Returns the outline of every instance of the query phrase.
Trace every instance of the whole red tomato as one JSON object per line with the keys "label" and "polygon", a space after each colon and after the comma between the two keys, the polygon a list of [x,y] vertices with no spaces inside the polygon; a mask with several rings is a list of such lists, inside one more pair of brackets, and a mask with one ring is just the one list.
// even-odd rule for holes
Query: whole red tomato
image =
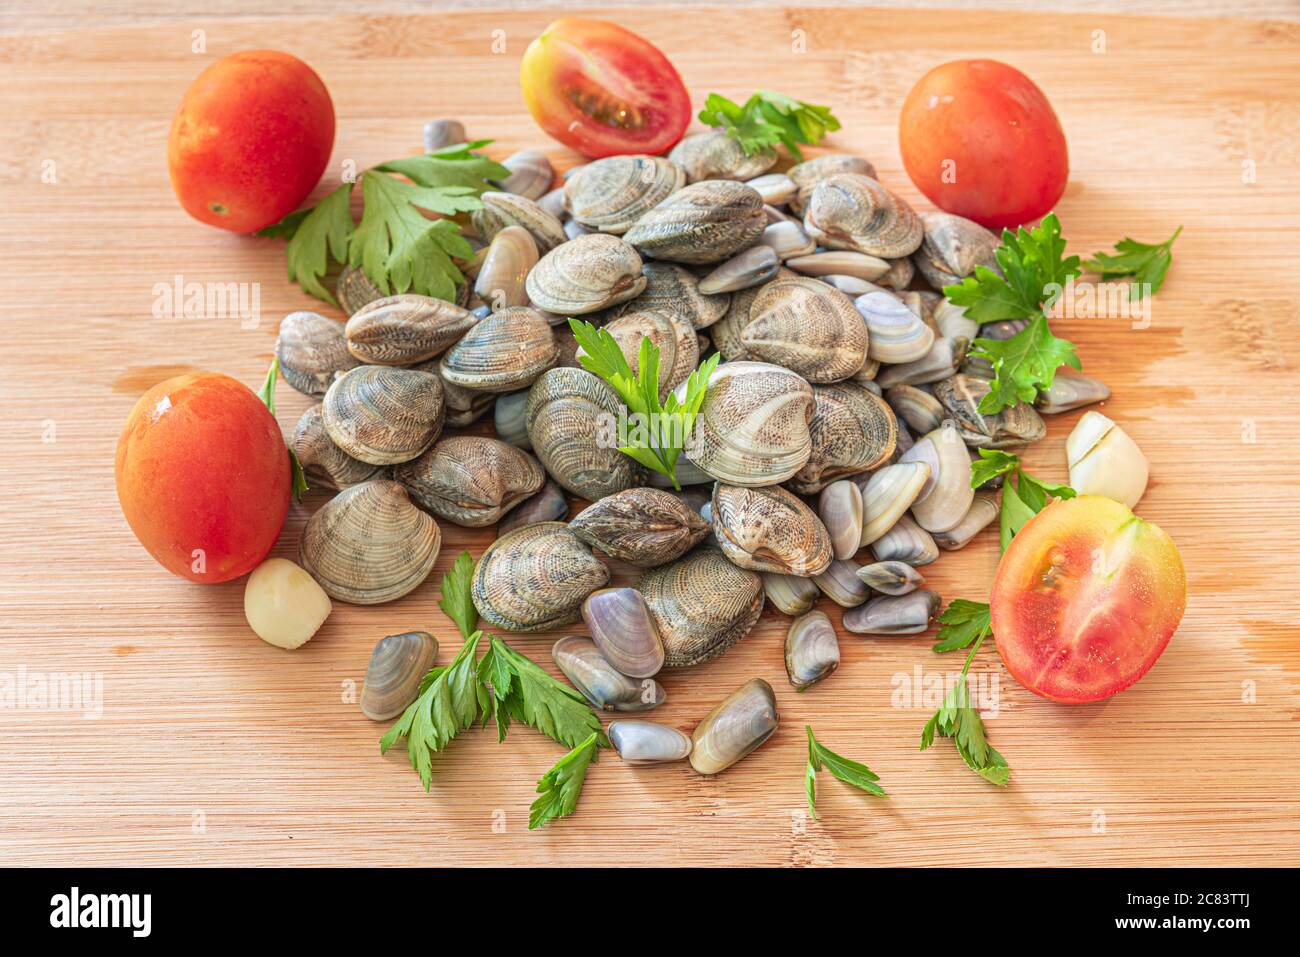
{"label": "whole red tomato", "polygon": [[1063,193],[1068,179],[1068,154],[1064,132],[1046,96],[1027,76],[1010,66],[993,60],[958,60],[941,65],[924,75],[907,96],[900,118],[900,143],[904,165],[915,185],[938,207],[995,229],[1032,223],[1051,211]]}
{"label": "whole red tomato", "polygon": [[244,234],[276,222],[299,207],[319,181],[331,154],[335,129],[334,109],[325,85],[309,66],[291,55],[273,50],[252,50],[232,54],[208,66],[187,89],[171,127],[168,142],[168,168],[173,188],[184,209],[201,222]]}

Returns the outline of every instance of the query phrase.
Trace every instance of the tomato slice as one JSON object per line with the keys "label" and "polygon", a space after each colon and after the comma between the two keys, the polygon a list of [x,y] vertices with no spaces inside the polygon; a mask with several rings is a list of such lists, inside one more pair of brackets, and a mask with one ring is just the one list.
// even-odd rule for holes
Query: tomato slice
{"label": "tomato slice", "polygon": [[1127,507],[1106,497],[1085,495],[1052,503],[1025,525],[1009,545],[998,566],[991,601],[992,628],[999,653],[1012,676],[1032,692],[1057,701],[1076,703],[1107,698],[1132,685],[1154,665],[1180,622],[1186,603],[1186,576],[1179,551],[1164,530],[1135,516]]}
{"label": "tomato slice", "polygon": [[521,87],[526,104],[538,124],[552,137],[586,155],[596,157],[630,153],[663,153],[680,139],[691,119],[690,99],[678,72],[659,49],[638,35],[610,22],[579,18],[562,18],[552,23],[528,48],[521,63]]}

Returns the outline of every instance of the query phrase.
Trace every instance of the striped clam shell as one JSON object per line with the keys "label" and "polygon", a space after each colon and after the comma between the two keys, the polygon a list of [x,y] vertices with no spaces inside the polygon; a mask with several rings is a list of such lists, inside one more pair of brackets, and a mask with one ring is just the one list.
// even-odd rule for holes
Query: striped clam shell
{"label": "striped clam shell", "polygon": [[819,182],[833,175],[844,173],[860,174],[876,179],[876,171],[873,165],[865,158],[850,154],[831,153],[797,164],[786,173],[797,187],[797,194],[789,200],[790,209],[797,215],[801,215],[813,190]]}
{"label": "striped clam shell", "polygon": [[804,214],[805,231],[811,237],[832,249],[848,249],[885,259],[896,259],[908,256],[921,245],[924,230],[919,218],[909,205],[872,178],[858,174],[842,173],[821,180],[811,192]]}
{"label": "striped clam shell", "polygon": [[417,459],[394,468],[394,478],[405,486],[417,504],[440,517],[465,527],[479,527],[494,524],[508,511],[541,489],[546,477],[541,465],[529,454],[497,439],[481,436],[449,436],[442,439]]}
{"label": "striped clam shell", "polygon": [[528,387],[545,371],[558,361],[559,351],[552,328],[538,312],[524,305],[502,309],[477,323],[441,359],[440,372],[446,382],[464,389],[481,392],[512,392]]}
{"label": "striped clam shell", "polygon": [[850,382],[814,386],[814,412],[809,426],[811,450],[807,463],[791,478],[791,487],[800,494],[811,494],[819,491],[836,478],[876,469],[894,454],[898,435],[898,423],[893,411],[884,400],[862,385]]}
{"label": "striped clam shell", "polygon": [[740,330],[740,344],[750,356],[792,369],[813,383],[841,381],[861,369],[868,355],[868,330],[848,296],[825,283],[805,276],[785,279],[775,279],[763,286],[751,304],[749,322]]}
{"label": "striped clam shell", "polygon": [[739,568],[716,549],[701,548],[674,562],[647,571],[637,585],[654,617],[665,649],[664,667],[692,666],[719,656],[748,633],[759,618],[764,602],[762,578],[755,572]]}
{"label": "striped clam shell", "polygon": [[645,213],[685,185],[686,177],[681,167],[661,157],[645,155],[621,155],[598,159],[584,166],[567,181],[564,187],[564,206],[576,222],[596,231],[617,234],[625,233]]}
{"label": "striped clam shell", "polygon": [[522,227],[532,236],[540,252],[547,252],[564,243],[567,238],[560,220],[548,212],[532,199],[511,193],[489,191],[481,195],[482,208],[473,212],[471,218],[475,230],[481,240],[488,243],[502,230],[511,225]]}
{"label": "striped clam shell", "polygon": [[517,528],[495,540],[484,552],[475,571],[471,589],[472,600],[480,615],[493,626],[517,632],[539,631],[578,621],[582,602],[594,591],[608,583],[609,569],[562,522],[542,522]]}
{"label": "striped clam shell", "polygon": [[736,140],[729,134],[712,131],[685,136],[668,154],[668,159],[683,170],[687,181],[692,184],[703,180],[749,180],[764,174],[774,166],[778,158],[774,149],[764,149],[747,155]]}
{"label": "striped clam shell", "polygon": [[799,498],[780,486],[749,488],[716,483],[711,504],[711,517],[714,536],[724,554],[736,565],[756,571],[810,577],[825,571],[833,557],[830,535],[818,516]]}
{"label": "striped clam shell", "polygon": [[549,312],[565,315],[589,314],[635,298],[645,289],[646,280],[642,273],[642,261],[636,250],[616,236],[594,233],[575,238],[544,255],[528,274],[525,287],[534,305]]}
{"label": "striped clam shell", "polygon": [[445,406],[443,385],[437,375],[422,371],[386,366],[364,365],[350,370],[337,378],[322,401],[322,415],[324,426],[333,442],[353,458],[375,465],[391,465],[413,459],[430,447],[440,434],[444,424]]}
{"label": "striped clam shell", "polygon": [[467,332],[477,322],[472,313],[452,303],[416,294],[402,294],[373,301],[354,314],[348,321],[345,329],[348,349],[359,361],[372,365],[407,365],[422,362],[440,355]]}
{"label": "striped clam shell", "polygon": [[767,225],[761,197],[754,189],[741,183],[727,180],[704,180],[681,189],[641,217],[625,235],[625,240],[643,254],[657,259],[690,264],[718,263],[755,243]]}
{"label": "striped clam shell", "polygon": [[730,294],[705,295],[699,291],[699,279],[689,269],[674,263],[648,261],[643,264],[642,271],[647,281],[645,289],[636,299],[615,308],[615,316],[631,311],[649,310],[674,315],[689,322],[695,329],[700,330],[713,325],[727,312],[731,299]]}

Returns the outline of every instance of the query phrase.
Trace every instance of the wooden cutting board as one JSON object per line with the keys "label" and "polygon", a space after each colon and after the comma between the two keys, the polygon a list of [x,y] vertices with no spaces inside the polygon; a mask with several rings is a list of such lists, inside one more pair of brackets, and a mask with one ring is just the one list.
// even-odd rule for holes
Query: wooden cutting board
{"label": "wooden cutting board", "polygon": [[[788,620],[770,607],[749,637],[717,662],[662,678],[670,701],[652,717],[687,730],[742,681],[761,675],[777,688],[782,727],[762,749],[718,777],[702,778],[685,765],[632,769],[610,754],[590,771],[577,815],[530,834],[525,825],[535,782],[563,750],[531,729],[466,734],[436,759],[435,788],[426,796],[401,754],[379,757],[377,727],[351,702],[375,640],[396,631],[427,627],[454,651],[454,629],[435,607],[437,576],[404,600],[374,609],[340,605],[314,641],[291,655],[262,644],[244,625],[241,581],[208,588],[173,579],[150,560],[123,522],[114,493],[112,454],[123,419],[144,388],[179,371],[205,367],[260,383],[282,314],[320,306],[285,281],[282,245],[197,225],[177,207],[165,176],[165,133],[180,94],[204,65],[233,50],[272,45],[306,58],[328,83],[339,115],[336,150],[322,193],[350,160],[358,168],[418,150],[423,120],[455,115],[498,156],[539,143],[563,166],[578,158],[547,140],[524,111],[516,85],[520,54],[552,16],[530,12],[214,21],[0,37],[0,175],[7,223],[0,235],[4,489],[0,515],[0,673],[102,675],[102,716],[0,708],[0,861],[51,864],[1300,864],[1296,517],[1298,478],[1295,256],[1300,236],[1300,28],[1296,24],[930,11],[673,9],[609,12],[670,54],[698,102],[712,89],[740,98],[761,85],[833,106],[845,124],[830,146],[870,156],[888,185],[925,207],[900,168],[895,123],[906,90],[928,67],[958,56],[994,56],[1026,70],[1049,94],[1069,135],[1073,179],[1059,210],[1074,251],[1087,254],[1128,234],[1154,241],[1186,226],[1148,329],[1120,319],[1064,320],[1057,328],[1115,393],[1103,411],[1122,423],[1151,459],[1152,483],[1138,510],[1179,542],[1189,575],[1189,610],[1167,653],[1137,687],[1101,705],[1067,708],[1033,697],[1006,674],[990,646],[973,669],[1001,690],[989,735],[1014,769],[1003,791],[970,774],[948,742],[918,754],[917,738],[932,709],[902,699],[918,678],[955,672],[962,662],[930,652],[931,639],[842,638],[843,666],[825,684],[798,696],[785,681],[781,647]],[[155,317],[156,288],[176,281],[260,283],[260,320]],[[804,813],[805,723],[830,747],[872,765],[891,800],[871,800],[822,775],[817,823]],[[992,532],[924,570],[943,597],[985,598],[998,555]],[[1032,472],[1064,481],[1064,440],[1080,412],[1052,418],[1049,437],[1026,454]],[[439,576],[463,547],[479,554],[490,538],[445,524]],[[325,498],[315,492],[293,510],[275,555],[293,556],[302,522]],[[280,383],[280,422],[286,433],[309,402]],[[510,639],[544,666],[556,634]]]}

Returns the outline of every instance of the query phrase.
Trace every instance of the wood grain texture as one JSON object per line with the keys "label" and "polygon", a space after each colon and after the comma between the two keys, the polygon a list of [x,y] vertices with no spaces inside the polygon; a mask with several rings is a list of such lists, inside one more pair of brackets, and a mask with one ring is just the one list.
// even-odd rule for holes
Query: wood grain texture
{"label": "wood grain texture", "polygon": [[[1297,601],[1293,556],[1300,464],[1295,437],[1299,389],[1291,332],[1300,308],[1293,281],[1300,185],[1300,32],[1293,24],[1032,14],[996,21],[973,11],[621,10],[616,17],[669,51],[697,98],[713,89],[740,96],[761,85],[834,105],[845,126],[832,145],[871,156],[888,185],[925,207],[901,170],[894,129],[902,96],[925,68],[958,55],[992,55],[1025,69],[1050,94],[1071,139],[1072,182],[1059,210],[1075,251],[1105,248],[1126,233],[1153,240],[1186,225],[1149,329],[1119,319],[1063,320],[1058,327],[1115,394],[1103,411],[1122,423],[1150,457],[1153,481],[1139,509],[1181,545],[1189,576],[1189,610],[1167,653],[1136,688],[1095,707],[1057,707],[1014,685],[989,647],[974,670],[1000,679],[1000,713],[986,723],[1013,770],[1011,786],[998,791],[968,772],[947,742],[919,755],[915,743],[930,710],[894,706],[899,677],[960,668],[916,640],[843,638],[843,666],[825,685],[796,696],[784,679],[781,648],[787,620],[769,608],[755,631],[719,661],[662,679],[670,699],[654,718],[689,730],[722,696],[757,674],[778,689],[782,728],[761,750],[715,779],[681,766],[632,769],[610,755],[591,771],[577,815],[532,834],[525,829],[534,783],[562,750],[530,729],[464,735],[436,760],[435,789],[426,796],[400,754],[379,758],[376,727],[347,698],[379,636],[423,626],[454,646],[452,626],[435,607],[436,578],[399,602],[378,608],[341,606],[309,645],[287,654],[257,641],[242,620],[242,582],[207,588],[171,578],[148,559],[119,515],[111,468],[119,428],[139,392],[180,368],[217,368],[254,385],[263,377],[281,315],[315,305],[286,281],[279,243],[228,235],[192,222],[173,201],[164,166],[166,128],[182,90],[205,63],[235,49],[274,45],[306,58],[328,82],[340,118],[331,181],[348,159],[361,167],[418,149],[420,124],[431,115],[458,116],[499,155],[545,140],[522,109],[516,82],[519,55],[552,14],[533,12],[194,21],[0,37],[0,174],[9,222],[0,235],[4,498],[0,510],[0,674],[80,672],[103,675],[103,717],[0,708],[0,861],[48,864],[1300,864]],[[261,323],[244,329],[236,318],[154,318],[155,285],[185,281],[260,283]],[[893,797],[871,801],[822,775],[819,823],[803,819],[804,723],[830,747],[871,764]],[[988,534],[925,570],[944,598],[984,596],[997,559]],[[1036,475],[1065,480],[1063,442],[1079,413],[1057,417],[1026,459]],[[465,546],[478,555],[488,537],[446,525],[439,575]],[[302,522],[325,498],[315,492],[293,511],[275,555],[293,556]],[[280,423],[287,432],[308,401],[280,384]],[[554,634],[511,639],[544,665]],[[207,53],[190,53],[192,28],[207,29]],[[491,53],[492,29],[506,30],[507,52]],[[807,53],[791,53],[793,29],[806,31]],[[1106,30],[1108,53],[1089,51],[1097,28]]]}

